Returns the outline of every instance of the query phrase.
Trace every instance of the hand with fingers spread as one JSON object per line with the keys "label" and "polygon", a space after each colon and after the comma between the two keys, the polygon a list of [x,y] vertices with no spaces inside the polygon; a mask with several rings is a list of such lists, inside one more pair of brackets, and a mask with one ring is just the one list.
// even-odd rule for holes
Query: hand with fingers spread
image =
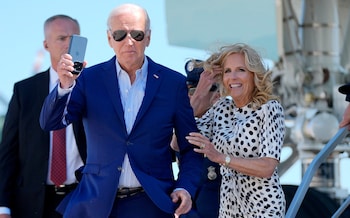
{"label": "hand with fingers spread", "polygon": [[190,143],[196,146],[197,146],[194,150],[195,152],[203,154],[204,157],[206,157],[210,160],[217,163],[222,163],[222,160],[224,156],[225,155],[221,153],[216,150],[214,146],[209,140],[209,139],[201,134],[196,132],[192,132],[186,138]]}

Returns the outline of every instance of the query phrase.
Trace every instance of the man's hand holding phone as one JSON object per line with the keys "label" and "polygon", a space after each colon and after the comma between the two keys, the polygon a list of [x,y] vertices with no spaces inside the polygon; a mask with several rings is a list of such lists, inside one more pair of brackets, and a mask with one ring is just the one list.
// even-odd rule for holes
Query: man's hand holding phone
{"label": "man's hand holding phone", "polygon": [[62,56],[57,68],[60,81],[60,84],[61,88],[66,89],[71,87],[74,83],[74,81],[79,75],[87,63],[84,59],[87,45],[87,38],[82,36],[76,35],[72,35],[71,38],[68,53],[63,55]]}
{"label": "man's hand holding phone", "polygon": [[[69,54],[64,54],[62,55],[57,68],[57,72],[59,77],[60,83],[60,87],[64,89],[67,89],[73,86],[75,79],[81,74],[75,74],[71,73],[75,70],[74,65],[74,63],[71,55]],[[82,69],[87,65],[87,61],[83,61],[82,65]]]}

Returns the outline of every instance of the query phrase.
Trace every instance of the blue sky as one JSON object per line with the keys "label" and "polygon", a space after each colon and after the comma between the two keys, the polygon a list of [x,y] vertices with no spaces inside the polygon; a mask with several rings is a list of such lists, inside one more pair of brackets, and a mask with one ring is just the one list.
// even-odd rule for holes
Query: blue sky
{"label": "blue sky", "polygon": [[[79,20],[81,27],[81,35],[86,36],[89,40],[85,58],[88,62],[88,65],[92,65],[108,59],[113,56],[113,52],[107,43],[106,32],[106,20],[111,9],[119,4],[129,2],[136,3],[146,8],[151,19],[152,36],[150,47],[147,48],[146,52],[153,60],[176,70],[184,74],[184,65],[187,59],[192,58],[203,59],[207,57],[207,51],[174,46],[169,45],[167,33],[167,29],[165,9],[165,0],[153,0],[115,1],[107,0],[95,1],[73,0],[49,1],[51,0],[35,0],[31,1],[23,0],[10,0],[0,6],[0,47],[2,54],[0,60],[1,71],[0,76],[0,97],[7,101],[9,100],[12,94],[12,89],[15,82],[28,77],[34,74],[33,68],[38,52],[44,51],[44,56],[39,71],[46,70],[49,66],[49,59],[48,54],[43,49],[42,43],[43,39],[43,23],[47,17],[57,14],[67,14]],[[281,179],[283,184],[299,184],[301,177],[301,165],[299,161],[283,175]],[[350,188],[349,178],[342,177],[341,181],[341,185],[349,190]],[[0,114],[4,114],[7,106],[0,103]],[[347,159],[341,166],[343,170],[350,163]]]}
{"label": "blue sky", "polygon": [[[106,20],[112,8],[122,3],[131,2],[139,4],[147,9],[151,20],[152,36],[151,43],[146,52],[153,60],[170,67],[184,74],[184,64],[188,58],[206,58],[206,53],[201,50],[191,49],[175,46],[171,46],[168,44],[166,32],[165,5],[164,1],[151,1],[147,0],[129,1],[109,1],[111,0],[96,1],[70,0],[53,1],[45,0],[30,1],[20,0],[10,0],[0,6],[0,46],[2,53],[0,60],[0,67],[2,65],[0,85],[0,95],[8,101],[12,94],[13,83],[17,81],[25,78],[33,74],[33,67],[37,53],[43,50],[42,42],[43,40],[43,22],[50,16],[61,13],[69,15],[75,18],[80,22],[81,28],[81,35],[88,37],[88,45],[85,57],[89,66],[104,61],[112,57],[113,51],[109,46],[107,42],[106,31]],[[40,70],[46,70],[49,66],[49,57],[46,51]],[[0,105],[0,113],[4,112],[3,106]]]}

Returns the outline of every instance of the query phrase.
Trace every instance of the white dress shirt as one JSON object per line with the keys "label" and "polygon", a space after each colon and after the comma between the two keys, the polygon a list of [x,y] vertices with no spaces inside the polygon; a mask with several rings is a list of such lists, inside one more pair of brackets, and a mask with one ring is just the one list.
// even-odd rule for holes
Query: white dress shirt
{"label": "white dress shirt", "polygon": [[[147,58],[145,58],[141,69],[136,71],[136,78],[133,84],[131,84],[130,78],[126,71],[121,68],[117,60],[116,61],[116,65],[118,81],[120,89],[120,96],[123,108],[126,128],[129,134],[134,124],[135,119],[140,107],[143,100],[146,85],[148,64]],[[119,181],[119,187],[140,187],[141,185],[134,173],[130,165],[129,159],[126,153],[122,167],[121,175]],[[58,85],[58,96],[62,96],[72,91],[75,85],[74,82],[73,86],[68,89],[63,89]]]}
{"label": "white dress shirt", "polygon": [[[127,129],[127,133],[129,134],[133,126],[144,96],[146,84],[147,76],[148,62],[146,57],[142,68],[136,71],[136,78],[132,85],[128,74],[121,67],[116,59],[116,63],[117,75],[119,84],[121,101],[123,106],[125,123]],[[140,187],[141,185],[137,179],[130,165],[129,159],[126,153],[123,164],[121,175],[119,181],[119,187]]]}

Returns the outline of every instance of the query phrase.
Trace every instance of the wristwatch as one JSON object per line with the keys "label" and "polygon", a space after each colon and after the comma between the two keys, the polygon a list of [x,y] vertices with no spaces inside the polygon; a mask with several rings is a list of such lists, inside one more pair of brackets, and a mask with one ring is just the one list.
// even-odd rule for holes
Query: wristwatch
{"label": "wristwatch", "polygon": [[222,165],[227,166],[228,166],[231,161],[230,155],[226,155],[224,164]]}

